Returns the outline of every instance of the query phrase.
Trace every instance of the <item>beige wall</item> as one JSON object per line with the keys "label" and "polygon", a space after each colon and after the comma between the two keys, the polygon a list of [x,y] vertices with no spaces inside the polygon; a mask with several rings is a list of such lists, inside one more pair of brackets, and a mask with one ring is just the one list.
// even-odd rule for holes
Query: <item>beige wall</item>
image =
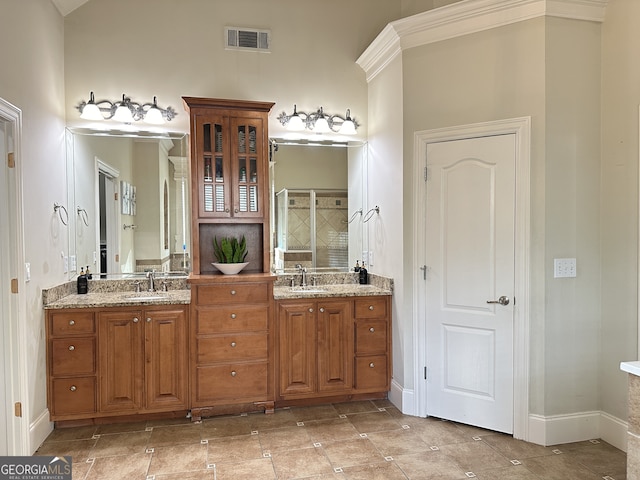
{"label": "beige wall", "polygon": [[25,349],[24,357],[30,359],[23,374],[27,386],[28,398],[15,399],[24,403],[24,420],[30,426],[46,409],[44,318],[40,293],[42,289],[63,282],[65,278],[61,253],[67,250],[68,232],[53,211],[54,202],[66,204],[64,141],[64,90],[63,21],[53,4],[47,0],[24,1],[20,0],[2,0],[0,19],[0,97],[22,110],[22,154],[20,159],[23,177],[23,199],[25,251],[25,261],[31,263],[31,281],[19,287],[26,297],[26,311],[21,312],[19,321],[26,332],[27,343],[19,347]]}
{"label": "beige wall", "polygon": [[[553,18],[539,18],[499,28],[407,50],[403,53],[404,153],[405,178],[413,176],[413,133],[422,130],[525,116],[532,117],[531,196],[531,340],[531,413],[551,415],[600,409],[598,376],[600,323],[599,160],[600,25],[595,23]],[[575,279],[553,279],[553,258],[577,257],[579,276]],[[409,257],[414,236],[411,223],[413,193],[405,183],[404,251]],[[411,315],[411,291],[405,291],[405,315]],[[403,380],[404,387],[412,385],[413,371],[407,370]],[[405,258],[405,265],[415,265],[414,259]]]}
{"label": "beige wall", "polygon": [[[417,131],[525,116],[532,116],[531,188],[532,204],[532,265],[542,265],[544,256],[544,222],[545,194],[544,190],[545,84],[545,20],[541,18],[407,50],[403,55],[404,163],[405,186],[404,193],[404,241],[405,265],[415,265],[417,261],[412,258],[412,243],[415,233],[412,228],[413,208],[413,193],[411,188],[413,172],[413,134]],[[533,411],[541,411],[544,400],[544,360],[538,356],[545,351],[543,342],[545,305],[544,300],[544,273],[539,271],[532,277],[532,382],[531,386]],[[413,299],[409,289],[405,289],[405,306],[404,317],[410,317]],[[406,385],[413,385],[413,368],[407,370],[404,379]]]}
{"label": "beige wall", "polygon": [[600,235],[602,245],[601,268],[601,295],[602,299],[601,346],[602,355],[599,372],[601,383],[601,401],[602,409],[619,418],[626,418],[626,398],[618,393],[627,388],[627,374],[618,371],[619,360],[638,360],[638,323],[637,319],[638,299],[638,108],[640,102],[640,57],[637,51],[640,44],[640,30],[636,21],[640,18],[640,3],[635,0],[610,0],[602,30],[602,113],[601,208],[602,218]]}
{"label": "beige wall", "polygon": [[[161,106],[172,105],[179,115],[171,124],[172,130],[188,132],[188,120],[180,96],[196,96],[245,99],[276,102],[270,118],[270,134],[277,137],[277,130],[282,128],[276,118],[283,110],[292,113],[294,103],[302,111],[313,111],[322,105],[327,113],[344,113],[348,107],[357,120],[365,119],[367,110],[367,95],[364,74],[354,61],[389,21],[399,16],[399,3],[382,0],[331,0],[301,4],[296,0],[219,0],[208,2],[189,0],[137,0],[92,0],[65,17],[65,77],[67,121],[78,122],[78,112],[74,107],[93,90],[97,98],[119,99],[124,92],[136,101],[150,101],[155,94]],[[224,50],[224,26],[270,29],[272,34],[271,53]],[[366,138],[366,121],[359,131]],[[152,24],[159,29],[153,34],[148,33]]]}

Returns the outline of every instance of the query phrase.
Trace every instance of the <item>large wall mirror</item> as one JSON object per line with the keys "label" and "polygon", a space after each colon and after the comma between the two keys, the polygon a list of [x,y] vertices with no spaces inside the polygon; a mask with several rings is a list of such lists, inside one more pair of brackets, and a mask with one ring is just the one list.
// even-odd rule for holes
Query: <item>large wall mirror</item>
{"label": "large wall mirror", "polygon": [[190,269],[190,219],[188,165],[188,140],[185,134],[162,134],[119,131],[111,131],[107,134],[86,129],[67,129],[67,169],[69,180],[69,275],[71,279],[88,266],[95,276],[130,275],[150,271],[186,275]]}
{"label": "large wall mirror", "polygon": [[270,141],[271,218],[272,239],[271,262],[275,273],[294,272],[297,264],[306,267],[311,271],[324,272],[340,272],[349,270],[362,253],[363,239],[362,209],[366,202],[364,189],[365,181],[367,145],[361,142],[326,142],[292,141],[277,138]]}

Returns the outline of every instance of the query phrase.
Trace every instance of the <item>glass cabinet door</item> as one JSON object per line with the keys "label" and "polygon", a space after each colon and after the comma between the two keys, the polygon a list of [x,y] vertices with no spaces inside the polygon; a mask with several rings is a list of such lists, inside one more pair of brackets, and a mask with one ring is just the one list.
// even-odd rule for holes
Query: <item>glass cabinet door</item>
{"label": "glass cabinet door", "polygon": [[229,151],[228,145],[225,139],[225,127],[223,118],[207,117],[202,117],[198,119],[197,131],[200,135],[193,140],[197,142],[198,168],[198,185],[200,204],[200,216],[228,216],[230,212],[230,191],[229,184],[230,180]]}
{"label": "glass cabinet door", "polygon": [[233,119],[232,133],[234,134],[235,160],[234,165],[238,169],[233,172],[235,178],[234,187],[234,215],[258,217],[262,215],[262,201],[259,183],[263,174],[261,140],[262,136],[260,120],[252,119]]}

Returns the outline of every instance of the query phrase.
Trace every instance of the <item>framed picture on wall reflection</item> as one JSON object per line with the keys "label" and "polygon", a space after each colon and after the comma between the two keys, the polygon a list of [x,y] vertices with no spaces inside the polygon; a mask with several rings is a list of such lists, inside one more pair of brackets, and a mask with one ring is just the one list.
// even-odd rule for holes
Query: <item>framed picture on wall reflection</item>
{"label": "framed picture on wall reflection", "polygon": [[121,213],[124,215],[129,215],[130,213],[129,185],[126,181],[121,181],[120,184],[121,206]]}

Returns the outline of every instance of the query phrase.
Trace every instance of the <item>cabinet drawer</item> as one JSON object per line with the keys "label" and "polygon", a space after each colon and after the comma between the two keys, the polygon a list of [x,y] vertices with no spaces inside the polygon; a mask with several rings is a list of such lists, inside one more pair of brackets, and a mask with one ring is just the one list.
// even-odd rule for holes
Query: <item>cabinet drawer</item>
{"label": "cabinet drawer", "polygon": [[268,285],[264,283],[253,283],[251,284],[231,284],[209,285],[201,285],[197,287],[197,305],[219,305],[257,303],[268,303]]}
{"label": "cabinet drawer", "polygon": [[95,329],[94,314],[91,312],[70,312],[58,311],[50,315],[51,336],[76,335],[85,335],[95,333]]}
{"label": "cabinet drawer", "polygon": [[74,375],[91,374],[95,373],[95,357],[96,353],[95,338],[74,338],[57,339],[51,340],[51,372],[53,376],[66,375]]}
{"label": "cabinet drawer", "polygon": [[52,382],[52,415],[70,415],[92,413],[96,413],[96,384],[95,377],[81,377],[83,378],[63,379],[54,379]]}
{"label": "cabinet drawer", "polygon": [[356,321],[356,329],[355,348],[356,354],[387,354],[387,321],[383,319],[362,319]]}
{"label": "cabinet drawer", "polygon": [[246,331],[266,330],[268,325],[268,308],[264,306],[244,307],[246,306],[238,306],[236,307],[227,307],[199,309],[197,316],[197,334],[220,333]]}
{"label": "cabinet drawer", "polygon": [[196,371],[196,394],[195,403],[205,404],[209,401],[226,401],[230,403],[237,401],[254,401],[267,400],[268,370],[266,361],[253,363],[198,367]]}
{"label": "cabinet drawer", "polygon": [[355,300],[355,318],[385,318],[388,316],[387,307],[387,301],[386,297],[362,297]]}
{"label": "cabinet drawer", "polygon": [[387,378],[388,378],[387,365],[387,359],[386,355],[375,355],[377,356],[356,357],[355,376],[355,390],[382,391],[387,391],[388,387]]}
{"label": "cabinet drawer", "polygon": [[197,363],[202,364],[220,362],[225,362],[243,360],[267,360],[267,334],[240,334],[238,335],[229,335],[213,337],[201,337],[197,339]]}

